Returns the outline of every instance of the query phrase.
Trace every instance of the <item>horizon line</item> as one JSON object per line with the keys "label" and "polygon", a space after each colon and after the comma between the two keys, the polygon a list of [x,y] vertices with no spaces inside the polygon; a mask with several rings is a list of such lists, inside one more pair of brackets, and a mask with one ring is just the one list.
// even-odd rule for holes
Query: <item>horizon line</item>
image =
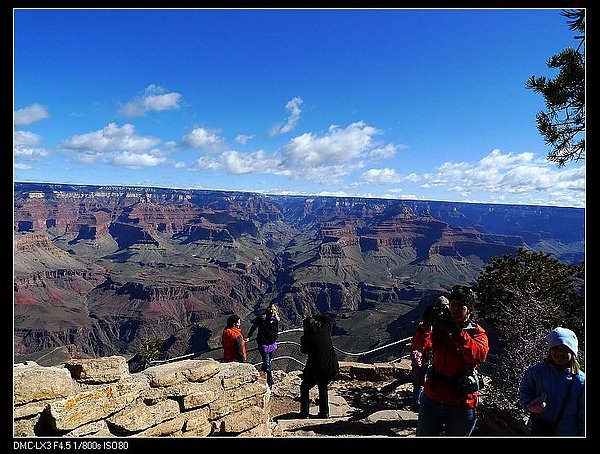
{"label": "horizon line", "polygon": [[309,197],[343,198],[352,199],[366,199],[394,201],[456,203],[461,204],[493,205],[508,206],[525,206],[534,207],[567,208],[585,210],[585,206],[583,207],[555,205],[516,203],[506,203],[494,201],[483,202],[479,201],[464,201],[433,199],[403,198],[390,198],[378,196],[370,196],[323,194],[316,194],[304,193],[293,191],[286,193],[271,192],[267,190],[254,190],[207,188],[180,187],[162,186],[145,186],[137,184],[104,184],[70,183],[35,181],[13,181],[13,199],[15,194],[14,189],[14,184],[40,184],[70,186],[121,187],[130,187],[142,189],[159,189],[189,191],[218,192],[232,192],[244,194],[252,194],[272,196]]}

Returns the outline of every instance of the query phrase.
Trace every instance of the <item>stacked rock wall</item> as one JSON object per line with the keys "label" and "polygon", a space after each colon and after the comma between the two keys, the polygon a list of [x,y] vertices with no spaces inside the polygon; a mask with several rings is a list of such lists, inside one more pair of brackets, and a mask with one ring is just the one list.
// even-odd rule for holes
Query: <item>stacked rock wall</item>
{"label": "stacked rock wall", "polygon": [[139,373],[129,374],[125,358],[118,356],[100,358],[71,360],[58,367],[43,367],[33,362],[19,363],[14,366],[14,437],[44,436],[91,437],[151,437],[270,436],[269,415],[270,389],[259,378],[258,370],[250,364],[238,363],[220,363],[214,360],[188,360],[151,367]]}

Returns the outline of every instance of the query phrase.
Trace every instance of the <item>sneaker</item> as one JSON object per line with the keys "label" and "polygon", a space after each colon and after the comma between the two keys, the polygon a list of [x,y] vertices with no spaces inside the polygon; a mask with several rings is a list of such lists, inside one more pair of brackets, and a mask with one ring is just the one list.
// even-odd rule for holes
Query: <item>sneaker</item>
{"label": "sneaker", "polygon": [[329,418],[329,413],[321,413],[321,411],[318,415],[318,418],[322,419],[326,419]]}

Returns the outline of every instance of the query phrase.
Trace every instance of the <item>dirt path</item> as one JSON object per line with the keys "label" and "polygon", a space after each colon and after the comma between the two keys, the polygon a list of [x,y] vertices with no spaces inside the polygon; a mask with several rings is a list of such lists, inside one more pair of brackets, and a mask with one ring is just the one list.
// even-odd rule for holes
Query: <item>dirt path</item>
{"label": "dirt path", "polygon": [[317,419],[318,405],[318,392],[315,386],[311,393],[311,419],[298,419],[300,378],[299,372],[284,373],[280,371],[275,371],[275,384],[272,391],[270,412],[272,420],[272,432],[274,437],[403,437],[414,436],[416,428],[417,414],[409,410],[413,386],[409,383],[398,384],[392,380],[381,382],[370,382],[351,380],[334,381],[330,386],[329,395],[330,417],[326,419]]}

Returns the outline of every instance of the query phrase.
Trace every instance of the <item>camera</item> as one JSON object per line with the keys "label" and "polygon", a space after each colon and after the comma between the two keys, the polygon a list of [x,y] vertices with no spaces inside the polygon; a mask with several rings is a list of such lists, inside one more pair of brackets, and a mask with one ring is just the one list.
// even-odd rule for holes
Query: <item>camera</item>
{"label": "camera", "polygon": [[473,393],[480,390],[484,389],[485,384],[482,376],[476,368],[472,373],[459,378],[457,384],[459,392],[464,393]]}
{"label": "camera", "polygon": [[435,325],[439,323],[443,320],[448,319],[453,320],[449,307],[446,305],[437,303],[432,305],[427,306],[423,316],[423,320],[424,324],[429,325]]}

